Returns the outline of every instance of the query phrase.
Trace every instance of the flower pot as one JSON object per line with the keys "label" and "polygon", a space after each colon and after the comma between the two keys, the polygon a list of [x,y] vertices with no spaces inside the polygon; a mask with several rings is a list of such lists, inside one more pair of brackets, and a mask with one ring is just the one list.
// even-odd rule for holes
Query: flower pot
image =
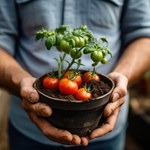
{"label": "flower pot", "polygon": [[100,74],[99,74],[101,81],[108,84],[110,88],[110,89],[107,93],[96,98],[91,100],[85,101],[70,100],[62,99],[50,96],[46,94],[41,90],[42,86],[42,81],[46,74],[36,80],[33,86],[38,92],[40,96],[40,101],[44,103],[45,103],[51,107],[53,111],[52,115],[48,118],[47,117],[48,121],[56,127],[67,130],[74,134],[76,134],[80,136],[84,136],[88,135],[91,131],[98,127],[99,123],[101,119],[103,110],[105,106],[108,102],[111,94],[114,88],[114,82],[108,77],[104,75]]}

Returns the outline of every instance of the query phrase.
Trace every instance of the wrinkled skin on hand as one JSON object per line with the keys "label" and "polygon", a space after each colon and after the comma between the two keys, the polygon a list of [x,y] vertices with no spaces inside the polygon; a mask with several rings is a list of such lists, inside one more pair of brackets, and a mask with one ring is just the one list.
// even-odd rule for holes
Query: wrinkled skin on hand
{"label": "wrinkled skin on hand", "polygon": [[121,74],[116,72],[111,72],[108,76],[114,81],[116,86],[115,87],[111,96],[110,101],[104,108],[103,117],[106,118],[104,123],[101,126],[94,130],[92,132],[89,136],[85,137],[80,137],[77,135],[73,135],[68,131],[59,129],[53,126],[46,120],[42,117],[49,117],[52,113],[52,111],[50,107],[43,103],[39,102],[39,96],[37,92],[32,86],[35,80],[35,78],[24,78],[21,83],[21,95],[23,100],[22,101],[23,108],[25,109],[28,114],[30,118],[37,126],[48,139],[64,144],[71,145],[80,145],[87,146],[90,140],[100,137],[104,135],[113,130],[114,127],[118,118],[119,113],[122,105],[123,105],[125,101],[124,97],[127,93],[127,87],[128,81],[126,77]]}
{"label": "wrinkled skin on hand", "polygon": [[106,118],[104,123],[98,128],[93,131],[87,139],[87,140],[97,138],[102,136],[112,131],[115,126],[115,125],[117,121],[118,117],[121,107],[124,103],[125,102],[125,98],[124,98],[127,93],[127,89],[128,79],[124,76],[122,74],[115,72],[113,72],[108,75],[114,82],[115,83],[115,87],[112,93],[110,100],[110,102],[105,106],[103,114],[103,117]]}
{"label": "wrinkled skin on hand", "polygon": [[78,145],[82,144],[83,145],[87,145],[86,141],[82,140],[83,139],[76,135],[72,135],[69,131],[59,129],[53,126],[44,118],[42,117],[49,117],[52,113],[52,111],[50,107],[43,103],[39,102],[39,96],[37,92],[32,86],[35,80],[35,78],[24,78],[21,82],[21,88],[20,92],[22,99],[22,105],[24,109],[25,109],[33,123],[37,124],[36,125],[42,132],[47,138],[53,141],[58,142],[63,144],[72,145]]}

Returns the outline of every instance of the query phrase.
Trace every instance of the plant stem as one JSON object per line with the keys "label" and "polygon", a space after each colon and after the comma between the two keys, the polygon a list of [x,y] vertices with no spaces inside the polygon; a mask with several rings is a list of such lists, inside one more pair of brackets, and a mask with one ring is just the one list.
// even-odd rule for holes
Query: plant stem
{"label": "plant stem", "polygon": [[[71,62],[69,64],[65,71],[67,72],[72,66],[74,64],[76,57],[77,53],[78,55],[78,50],[77,52],[74,57],[73,57]],[[83,47],[84,49],[84,46],[80,48],[79,51],[83,50],[82,49]],[[62,77],[64,74],[65,73],[62,73]]]}
{"label": "plant stem", "polygon": [[64,73],[62,73],[62,68],[64,60],[66,56],[66,54],[65,52],[62,58],[61,56],[58,64],[58,79],[61,79]]}

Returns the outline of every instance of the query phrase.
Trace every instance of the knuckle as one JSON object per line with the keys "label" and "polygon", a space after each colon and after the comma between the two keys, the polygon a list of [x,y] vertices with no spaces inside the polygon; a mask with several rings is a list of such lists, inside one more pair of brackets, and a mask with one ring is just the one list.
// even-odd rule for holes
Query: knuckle
{"label": "knuckle", "polygon": [[104,116],[108,117],[109,116],[113,113],[114,110],[113,107],[112,103],[111,103],[107,104],[107,105],[104,110]]}
{"label": "knuckle", "polygon": [[21,95],[21,96],[25,97],[28,92],[28,88],[27,87],[23,87],[22,89],[21,87],[21,93],[20,91]]}
{"label": "knuckle", "polygon": [[122,87],[121,88],[120,86],[119,91],[120,98],[125,96],[127,93],[127,89],[126,89]]}

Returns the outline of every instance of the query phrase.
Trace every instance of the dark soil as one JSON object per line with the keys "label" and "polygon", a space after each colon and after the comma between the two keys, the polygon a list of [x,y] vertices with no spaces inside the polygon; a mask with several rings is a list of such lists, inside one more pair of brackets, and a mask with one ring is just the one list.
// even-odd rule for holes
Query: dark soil
{"label": "dark soil", "polygon": [[[102,81],[96,82],[98,81],[92,81],[86,84],[88,85],[86,86],[90,87],[92,94],[92,99],[96,98],[97,97],[101,96],[109,92],[111,88],[107,83],[105,83]],[[42,92],[47,95],[55,98],[65,99],[69,101],[74,100],[76,100],[74,96],[72,95],[62,95],[61,92],[60,94],[58,90],[53,91],[51,90],[42,88],[42,86],[40,86],[40,88],[41,92]],[[83,84],[80,86],[82,87],[85,85]]]}

